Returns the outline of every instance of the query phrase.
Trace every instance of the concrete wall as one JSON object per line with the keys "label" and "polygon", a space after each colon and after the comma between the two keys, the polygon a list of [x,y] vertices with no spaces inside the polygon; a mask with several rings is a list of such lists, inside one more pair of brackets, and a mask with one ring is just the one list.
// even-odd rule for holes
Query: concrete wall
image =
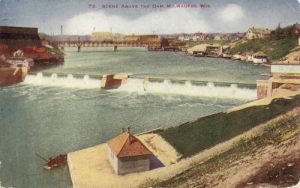
{"label": "concrete wall", "polygon": [[297,73],[295,74],[300,74],[300,66],[299,64],[297,65],[292,64],[288,65],[290,64],[286,64],[284,65],[271,65],[271,72],[274,73],[282,73],[293,74]]}
{"label": "concrete wall", "polygon": [[120,158],[118,161],[118,175],[122,175],[130,173],[138,172],[147,171],[150,169],[150,165],[149,156],[139,156],[135,157],[128,157]]}
{"label": "concrete wall", "polygon": [[268,80],[257,80],[257,98],[259,99],[267,97],[268,93],[268,87],[269,83],[268,85]]}
{"label": "concrete wall", "polygon": [[118,174],[118,159],[111,150],[109,146],[108,147],[108,158],[112,167],[116,174]]}

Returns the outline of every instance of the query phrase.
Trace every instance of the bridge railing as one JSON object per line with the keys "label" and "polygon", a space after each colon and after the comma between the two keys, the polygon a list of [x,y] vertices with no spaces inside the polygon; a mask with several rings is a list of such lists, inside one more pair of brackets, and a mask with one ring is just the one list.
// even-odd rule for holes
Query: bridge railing
{"label": "bridge railing", "polygon": [[114,41],[110,42],[102,41],[55,41],[51,43],[54,44],[60,47],[79,47],[77,46],[86,47],[109,47],[113,46],[128,47],[141,47],[156,46],[160,46],[160,42],[141,42],[123,41]]}

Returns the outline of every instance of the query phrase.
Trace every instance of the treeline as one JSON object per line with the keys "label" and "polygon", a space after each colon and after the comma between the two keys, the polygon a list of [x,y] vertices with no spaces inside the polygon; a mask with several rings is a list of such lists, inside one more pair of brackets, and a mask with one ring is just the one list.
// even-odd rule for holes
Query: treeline
{"label": "treeline", "polygon": [[271,39],[276,40],[284,39],[289,38],[295,37],[294,32],[293,34],[293,30],[295,26],[296,25],[292,25],[282,28],[280,26],[280,24],[279,24],[276,29],[271,32]]}

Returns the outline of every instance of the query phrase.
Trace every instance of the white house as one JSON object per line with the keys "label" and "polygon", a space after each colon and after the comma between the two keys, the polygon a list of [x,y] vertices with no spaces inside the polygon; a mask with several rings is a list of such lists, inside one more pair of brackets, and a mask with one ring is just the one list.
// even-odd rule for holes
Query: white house
{"label": "white house", "polygon": [[182,35],[181,33],[178,37],[178,40],[183,41],[188,41],[193,40],[193,35],[184,33]]}
{"label": "white house", "polygon": [[253,28],[249,28],[246,33],[246,36],[248,40],[255,39],[266,39],[270,38],[271,30],[267,28],[259,28],[251,27]]}
{"label": "white house", "polygon": [[205,39],[205,34],[203,33],[197,32],[199,33],[195,33],[192,37],[192,40],[195,41],[204,41]]}
{"label": "white house", "polygon": [[257,52],[251,55],[247,56],[247,60],[248,62],[252,62],[256,64],[268,63],[268,57],[264,52],[258,51],[260,52]]}

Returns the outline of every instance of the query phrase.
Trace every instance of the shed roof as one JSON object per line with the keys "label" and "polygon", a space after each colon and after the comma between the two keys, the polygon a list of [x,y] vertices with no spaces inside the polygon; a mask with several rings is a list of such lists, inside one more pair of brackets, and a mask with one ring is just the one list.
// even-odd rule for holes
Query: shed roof
{"label": "shed roof", "polygon": [[147,155],[152,154],[141,141],[134,136],[127,132],[123,132],[123,133],[112,139],[107,142],[108,146],[110,147],[112,151],[118,158],[125,157],[131,157],[136,156]]}

